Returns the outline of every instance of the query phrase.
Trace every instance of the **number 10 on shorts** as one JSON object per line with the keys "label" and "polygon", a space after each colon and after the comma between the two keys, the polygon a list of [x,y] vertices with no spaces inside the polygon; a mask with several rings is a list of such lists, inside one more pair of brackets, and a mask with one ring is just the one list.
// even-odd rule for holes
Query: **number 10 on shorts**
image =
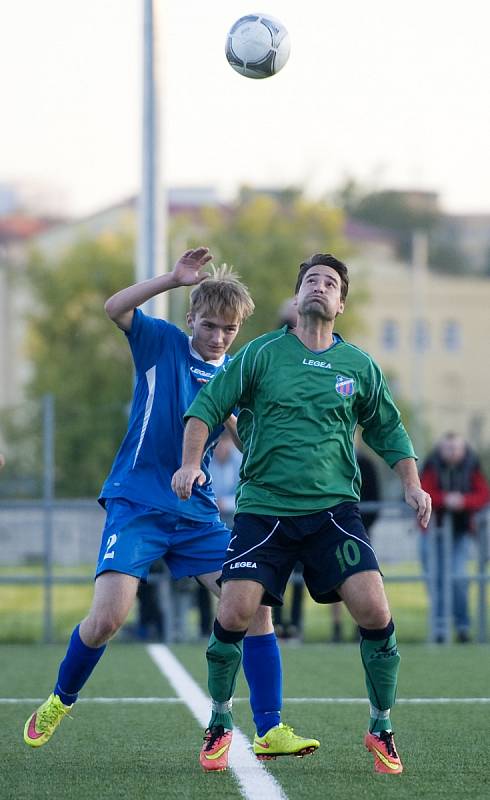
{"label": "number 10 on shorts", "polygon": [[347,570],[347,566],[354,566],[358,564],[360,560],[360,551],[357,543],[351,539],[347,539],[342,546],[339,545],[336,550],[336,556],[338,560],[342,575]]}

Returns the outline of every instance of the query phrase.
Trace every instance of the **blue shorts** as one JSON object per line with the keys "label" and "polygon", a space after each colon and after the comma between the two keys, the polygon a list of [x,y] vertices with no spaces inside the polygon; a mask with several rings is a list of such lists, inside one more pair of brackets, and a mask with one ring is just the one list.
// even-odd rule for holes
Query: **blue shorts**
{"label": "blue shorts", "polygon": [[122,498],[106,500],[107,516],[96,569],[96,576],[107,571],[116,571],[146,580],[151,564],[161,557],[165,560],[174,579],[196,576],[216,571],[220,572],[230,537],[230,531],[221,521],[211,522],[196,521],[177,517],[154,508],[129,501]]}
{"label": "blue shorts", "polygon": [[285,588],[296,562],[302,562],[305,583],[312,598],[318,603],[331,603],[340,600],[337,590],[347,578],[356,573],[369,570],[380,571],[377,559],[363,524],[357,503],[344,502],[326,510],[306,515],[281,517],[246,513],[237,513],[219,584],[231,580],[251,580],[263,584],[264,590],[263,605],[282,605]]}

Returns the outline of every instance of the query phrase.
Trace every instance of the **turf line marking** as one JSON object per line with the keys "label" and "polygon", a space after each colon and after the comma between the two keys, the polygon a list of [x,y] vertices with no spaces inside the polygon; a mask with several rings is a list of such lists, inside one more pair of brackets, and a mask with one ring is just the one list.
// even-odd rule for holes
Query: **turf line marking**
{"label": "turf line marking", "polygon": [[[425,698],[396,698],[395,705],[406,704],[469,704],[490,703],[490,697],[466,697],[462,698],[452,697],[429,697]],[[368,704],[367,698],[303,697],[282,698],[284,703],[289,703],[350,704]]]}
{"label": "turf line marking", "polygon": [[[96,697],[80,698],[77,703],[94,704],[185,704],[185,700],[179,697],[149,697]],[[456,698],[439,697],[435,698],[397,698],[396,704],[490,704],[490,697],[472,697]],[[367,704],[368,700],[364,698],[303,697],[302,697],[284,697],[283,703],[344,704]],[[34,704],[44,702],[46,698],[14,698],[0,697],[0,704]],[[248,702],[248,698],[236,697],[233,703],[243,703]]]}
{"label": "turf line marking", "polygon": [[[233,735],[233,741],[230,751],[230,765],[238,782],[241,793],[248,800],[288,800],[286,796],[278,782],[252,754],[250,743],[240,729],[235,727]],[[166,646],[161,644],[147,645],[147,651],[162,673],[202,727],[204,728],[208,725],[210,710],[210,700],[182,665]]]}

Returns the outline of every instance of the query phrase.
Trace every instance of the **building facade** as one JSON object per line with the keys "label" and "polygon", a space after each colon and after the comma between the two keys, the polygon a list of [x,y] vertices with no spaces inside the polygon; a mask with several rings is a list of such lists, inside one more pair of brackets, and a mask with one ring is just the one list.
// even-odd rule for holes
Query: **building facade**
{"label": "building facade", "polygon": [[412,266],[398,261],[385,250],[368,247],[352,259],[353,281],[363,284],[369,297],[363,310],[365,328],[355,342],[375,357],[389,378],[394,395],[411,410],[410,416],[422,455],[433,440],[449,429],[459,432],[478,448],[490,445],[490,372],[488,368],[487,344],[490,339],[490,280],[473,276],[446,276],[428,271],[416,273]]}
{"label": "building facade", "polygon": [[[460,432],[478,447],[490,446],[490,416],[488,410],[490,382],[486,344],[490,339],[490,279],[473,275],[447,276],[426,270],[415,273],[411,266],[397,260],[389,237],[376,235],[368,227],[356,224],[345,227],[345,235],[350,238],[356,253],[349,261],[355,287],[365,287],[368,299],[362,310],[363,328],[354,342],[372,354],[384,369],[397,399],[410,410],[417,427],[415,438],[421,455],[432,440],[448,429]],[[132,199],[85,219],[60,225],[0,248],[0,409],[22,403],[25,383],[30,374],[30,365],[25,355],[26,315],[32,302],[28,288],[19,278],[30,246],[35,246],[48,256],[55,258],[81,237],[136,228],[136,202]],[[170,196],[170,215],[186,212],[199,231],[198,208],[219,204],[212,190],[190,191]],[[174,243],[180,250],[185,242]]]}

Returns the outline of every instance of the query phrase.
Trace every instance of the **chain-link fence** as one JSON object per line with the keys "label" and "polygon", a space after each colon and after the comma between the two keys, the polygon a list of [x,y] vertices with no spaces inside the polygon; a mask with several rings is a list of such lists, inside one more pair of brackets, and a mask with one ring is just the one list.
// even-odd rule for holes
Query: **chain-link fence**
{"label": "chain-link fence", "polygon": [[[31,419],[34,454],[31,459],[31,468],[9,476],[8,469],[2,472],[0,498],[0,641],[56,641],[66,639],[75,624],[85,615],[91,602],[94,565],[97,557],[105,514],[95,499],[61,499],[57,496],[56,441],[58,427],[55,423],[53,400],[47,396],[42,406]],[[439,529],[433,524],[426,535],[416,525],[414,513],[402,502],[361,503],[361,511],[379,513],[370,533],[380,562],[394,615],[411,640],[449,642],[459,616],[472,617],[459,623],[467,627],[467,635],[480,642],[488,641],[488,549],[488,511],[478,513],[476,531],[463,545],[453,534],[450,515]],[[168,641],[190,639],[203,633],[197,621],[188,622],[196,604],[195,582],[172,582],[165,567],[149,575],[161,612],[161,620],[157,627],[158,636]],[[312,620],[316,610],[310,605],[304,613],[311,618],[311,638],[325,638]],[[76,452],[71,462],[73,471],[77,470]]]}
{"label": "chain-link fence", "polygon": [[[1,501],[0,509],[0,639],[11,641],[41,640],[52,641],[63,639],[89,608],[94,570],[105,514],[94,500],[56,500],[52,498],[44,501]],[[449,517],[441,529],[431,527],[424,536],[415,526],[413,516],[404,505],[396,503],[370,503],[361,505],[365,511],[377,510],[380,514],[371,532],[389,594],[397,595],[393,587],[406,587],[401,602],[419,618],[419,640],[450,642],[458,598],[463,590],[470,593],[473,638],[480,642],[488,641],[488,514],[479,514],[476,534],[472,539],[468,556],[469,576],[454,571],[454,541]],[[157,586],[158,597],[163,611],[162,637],[169,641],[194,637],[186,617],[193,604],[191,583],[174,585],[165,569],[150,576]],[[418,557],[423,535],[428,556],[425,562]],[[427,608],[427,596],[432,600]]]}

